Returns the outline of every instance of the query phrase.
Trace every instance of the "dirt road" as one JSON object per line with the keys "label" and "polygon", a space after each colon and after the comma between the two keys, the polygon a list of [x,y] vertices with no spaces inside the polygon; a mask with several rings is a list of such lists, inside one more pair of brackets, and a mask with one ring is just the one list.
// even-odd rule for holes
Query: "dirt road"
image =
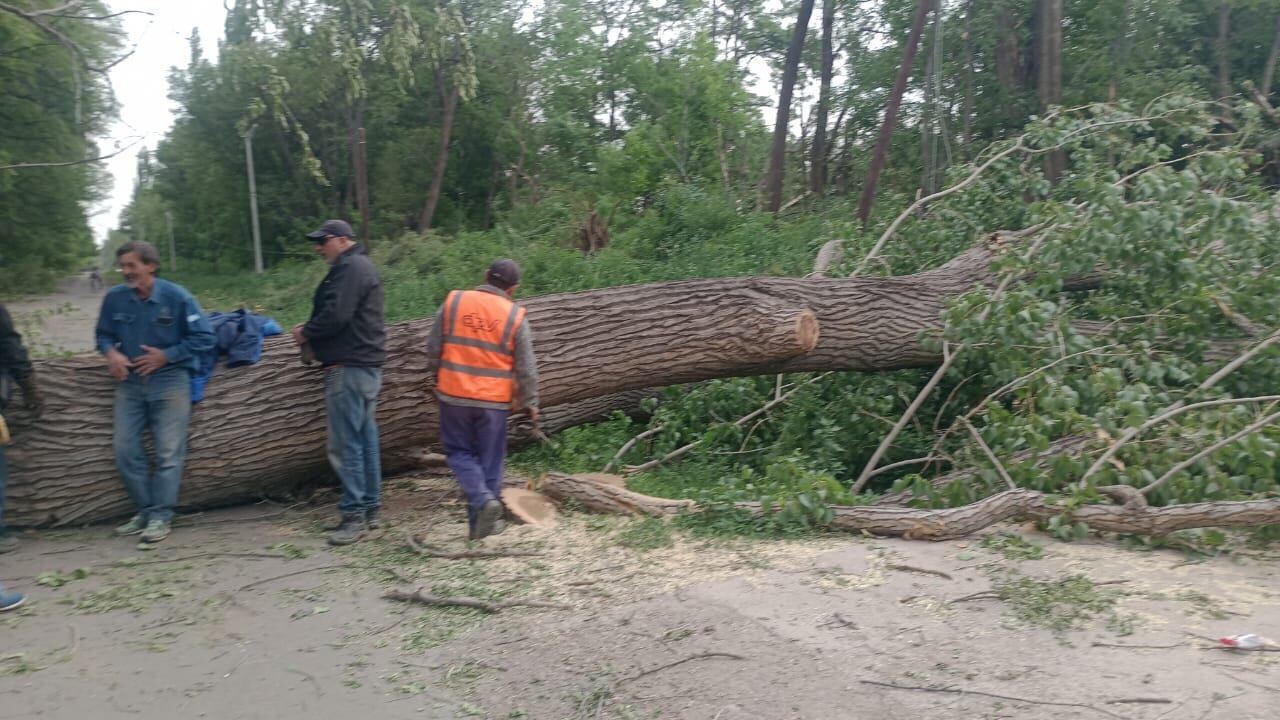
{"label": "dirt road", "polygon": [[[217,718],[532,718],[681,718],[710,720],[986,718],[1272,719],[1280,705],[1280,653],[1217,650],[1210,638],[1244,632],[1280,637],[1280,592],[1274,555],[1192,560],[1172,551],[1141,552],[1102,542],[1059,543],[1015,527],[1012,534],[941,544],[837,536],[788,542],[705,539],[684,535],[659,522],[570,514],[554,529],[516,528],[488,541],[485,550],[537,552],[534,556],[452,560],[417,556],[404,548],[403,532],[415,531],[440,548],[458,549],[464,520],[449,480],[410,477],[389,481],[390,528],[348,549],[327,548],[320,527],[332,514],[333,495],[290,509],[262,505],[180,518],[169,541],[147,553],[102,528],[26,534],[20,551],[0,558],[0,580],[31,595],[31,606],[0,618],[0,719]],[[382,598],[391,587],[501,601],[533,599],[566,607],[512,607],[493,613],[461,607],[429,608]]]}
{"label": "dirt road", "polygon": [[8,303],[6,307],[14,318],[16,327],[23,335],[25,343],[34,356],[41,357],[66,353],[86,352],[93,349],[93,333],[104,289],[93,289],[86,273],[60,281],[57,293]]}

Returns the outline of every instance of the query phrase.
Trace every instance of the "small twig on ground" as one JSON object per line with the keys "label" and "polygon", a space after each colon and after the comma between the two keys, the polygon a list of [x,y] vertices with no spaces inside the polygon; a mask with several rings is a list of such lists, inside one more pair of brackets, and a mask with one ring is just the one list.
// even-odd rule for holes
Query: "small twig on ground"
{"label": "small twig on ground", "polygon": [[946,601],[948,605],[972,600],[993,599],[999,599],[1000,597],[996,591],[991,590],[987,590]]}
{"label": "small twig on ground", "polygon": [[300,675],[313,684],[319,696],[323,696],[324,693],[320,685],[316,679],[312,674],[306,672],[295,668],[290,667],[284,669],[288,672]]}
{"label": "small twig on ground", "polygon": [[839,613],[833,613],[832,619],[821,624],[820,627],[827,627],[837,625],[855,630],[859,629],[857,625],[843,616]]}
{"label": "small twig on ground", "polygon": [[1238,693],[1234,695],[1224,697],[1215,693],[1212,697],[1209,705],[1204,712],[1204,713],[1199,716],[1198,720],[1203,720],[1211,714],[1218,702],[1230,700],[1245,694],[1246,693]]}
{"label": "small twig on ground", "polygon": [[623,681],[628,682],[633,681],[654,673],[692,661],[702,659],[720,657],[737,660],[746,660],[746,658],[737,654],[721,652],[705,652],[692,655],[682,659],[675,661],[644,671]]}
{"label": "small twig on ground", "polygon": [[314,567],[274,576],[253,581],[239,588],[241,592],[273,581],[303,574],[318,571],[351,567],[346,564],[333,564]]}
{"label": "small twig on ground", "polygon": [[380,571],[387,574],[396,581],[406,584],[411,584],[415,582],[415,578],[410,578],[404,575],[395,569],[383,566],[373,566],[372,569]]}
{"label": "small twig on ground", "polygon": [[397,621],[389,625],[369,631],[364,634],[365,637],[370,637],[378,635],[399,626],[407,619],[403,615]]}
{"label": "small twig on ground", "polygon": [[1280,693],[1280,688],[1253,682],[1249,680],[1236,676],[1221,670],[1218,671],[1224,675],[1238,682],[1272,692]]}
{"label": "small twig on ground", "polygon": [[949,580],[953,580],[952,576],[944,572],[927,568],[923,568],[902,564],[888,564],[885,568],[892,570],[937,576]]}
{"label": "small twig on ground", "polygon": [[1091,647],[1101,647],[1127,649],[1173,649],[1183,647],[1181,644],[1157,645],[1135,644],[1117,644],[1098,642],[1092,642]]}
{"label": "small twig on ground", "polygon": [[977,695],[1017,702],[1040,705],[1066,707],[1072,707],[1089,709],[1107,716],[1124,720],[1122,716],[1092,705],[1081,703],[1048,701],[1017,697],[966,689],[947,687],[933,687],[900,685],[892,683],[869,680],[860,680],[861,683],[894,689],[946,693],[966,695]]}
{"label": "small twig on ground", "polygon": [[289,560],[294,559],[282,554],[226,552],[206,552],[172,558],[165,558],[141,561],[137,561],[130,559],[114,561],[103,565],[126,568],[135,566],[179,562],[190,560],[221,557],[234,558],[252,558]]}
{"label": "small twig on ground", "polygon": [[402,590],[392,590],[382,596],[387,599],[434,606],[452,606],[469,607],[491,613],[496,613],[504,609],[521,606],[567,610],[573,608],[567,605],[542,601],[517,599],[492,602],[477,598],[437,596],[417,590],[411,592]]}
{"label": "small twig on ground", "polygon": [[444,559],[486,559],[510,557],[532,557],[542,555],[537,552],[513,550],[481,550],[447,551],[420,544],[411,533],[405,533],[406,541],[409,547],[416,553],[425,557]]}
{"label": "small twig on ground", "polygon": [[194,527],[218,524],[249,522],[271,519],[285,515],[297,508],[307,504],[306,500],[285,507],[276,511],[250,517],[234,517],[193,520],[182,518],[182,527]]}
{"label": "small twig on ground", "polygon": [[1106,701],[1106,704],[1171,704],[1175,701],[1165,698],[1156,698],[1136,697],[1134,698],[1125,698],[1110,700]]}
{"label": "small twig on ground", "polygon": [[42,552],[38,554],[44,556],[71,553],[89,549],[89,546],[85,545],[79,545],[74,547],[65,549]]}
{"label": "small twig on ground", "polygon": [[77,627],[74,623],[69,626],[71,633],[71,643],[69,651],[63,662],[70,662],[75,656],[78,651],[80,644],[80,635]]}

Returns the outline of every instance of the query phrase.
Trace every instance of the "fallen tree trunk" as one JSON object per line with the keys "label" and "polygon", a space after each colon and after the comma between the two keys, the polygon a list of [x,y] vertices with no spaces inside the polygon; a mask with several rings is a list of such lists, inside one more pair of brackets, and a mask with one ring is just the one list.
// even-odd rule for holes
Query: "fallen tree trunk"
{"label": "fallen tree trunk", "polygon": [[[934,541],[963,537],[1001,521],[1017,519],[1047,519],[1064,513],[1064,508],[1051,502],[1045,494],[1025,489],[1015,489],[999,493],[965,506],[942,509],[920,509],[877,505],[833,507],[834,516],[828,527],[838,530]],[[1073,522],[1083,522],[1094,530],[1143,535],[1162,535],[1180,530],[1207,527],[1253,527],[1280,523],[1280,497],[1261,500],[1214,502],[1155,507],[1134,503],[1123,505],[1084,505],[1071,510],[1068,515]],[[616,514],[637,514],[658,517],[700,510],[693,501],[657,498],[632,492],[622,487],[587,478],[559,473],[550,473],[542,480],[541,491],[558,501],[573,500],[589,511]],[[733,506],[757,514],[761,512],[759,503],[741,502]]]}
{"label": "fallen tree trunk", "polygon": [[[939,326],[939,316],[949,298],[993,279],[989,264],[1001,246],[996,236],[940,268],[910,276],[883,278],[739,278],[694,280],[621,287],[538,297],[524,302],[535,334],[546,429],[567,426],[624,407],[630,391],[723,377],[806,370],[886,370],[936,365],[938,353],[919,344],[920,332]],[[321,372],[300,366],[288,339],[271,339],[256,366],[217,371],[193,417],[181,504],[191,508],[236,503],[328,476]],[[46,398],[46,414],[32,426],[23,427],[21,411],[13,418],[20,429],[9,452],[11,472],[7,518],[14,525],[60,525],[93,522],[129,513],[132,509],[116,473],[111,441],[112,382],[95,354],[38,361],[38,373]],[[388,358],[378,412],[385,468],[389,473],[412,464],[408,457],[437,437],[437,409],[426,376],[425,340],[432,321],[420,319],[388,327]]]}

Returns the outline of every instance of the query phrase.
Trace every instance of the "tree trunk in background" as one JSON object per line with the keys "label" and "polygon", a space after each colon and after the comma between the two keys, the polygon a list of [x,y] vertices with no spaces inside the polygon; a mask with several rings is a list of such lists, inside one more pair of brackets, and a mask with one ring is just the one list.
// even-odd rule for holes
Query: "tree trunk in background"
{"label": "tree trunk in background", "polygon": [[1118,99],[1120,81],[1123,76],[1129,53],[1129,37],[1132,0],[1124,0],[1121,10],[1121,17],[1116,37],[1112,43],[1112,76],[1108,89],[1108,103],[1113,103]]}
{"label": "tree trunk in background", "polygon": [[[939,352],[920,345],[921,334],[940,325],[940,314],[949,299],[981,283],[992,284],[997,242],[972,249],[940,268],[910,276],[840,279],[748,278],[694,280],[611,288],[539,297],[524,302],[535,331],[546,430],[572,425],[635,403],[634,391],[714,378],[816,370],[882,370],[936,366]],[[301,367],[291,340],[270,338],[259,363],[247,367],[217,370],[193,416],[181,502],[184,507],[203,507],[257,499],[267,493],[330,477],[325,454],[325,417],[321,370]],[[11,466],[7,520],[16,525],[90,523],[133,511],[116,473],[112,449],[112,383],[95,354],[37,361],[47,410],[30,429],[19,410],[11,420],[19,431],[7,453]],[[423,350],[432,320],[418,320],[390,325],[379,413],[384,469],[389,473],[415,465],[412,457],[437,439],[438,417]]]}
{"label": "tree trunk in background", "polygon": [[1230,24],[1231,8],[1229,3],[1224,0],[1218,6],[1216,51],[1218,70],[1217,74],[1218,90],[1219,96],[1224,98],[1231,95],[1230,66]]}
{"label": "tree trunk in background", "polygon": [[[1042,109],[1047,110],[1049,106],[1062,103],[1062,58],[1063,42],[1062,33],[1063,11],[1063,0],[1041,0],[1039,15],[1038,50],[1038,86]],[[1056,184],[1066,168],[1066,157],[1063,151],[1053,151],[1044,156],[1043,164],[1044,172],[1051,184]]]}
{"label": "tree trunk in background", "polygon": [[[418,232],[424,232],[430,229],[439,200],[442,188],[449,155],[449,146],[460,93],[459,88],[454,87],[446,93],[442,83],[440,93],[443,104],[443,110],[441,120],[441,138],[432,180],[425,205],[419,219]],[[443,72],[438,76],[439,82],[444,83]]]}
{"label": "tree trunk in background", "polygon": [[822,22],[820,74],[820,88],[815,120],[814,137],[811,157],[810,190],[819,195],[824,192],[828,178],[828,122],[831,100],[831,85],[833,72],[834,58],[832,37],[836,10],[836,0],[824,0]]}
{"label": "tree trunk in background", "polygon": [[933,194],[936,190],[937,169],[936,146],[938,137],[937,126],[939,116],[936,77],[938,70],[937,63],[939,59],[935,44],[940,41],[941,19],[940,0],[933,0],[931,10],[933,17],[930,46],[926,51],[926,57],[924,73],[924,89],[920,125],[921,149],[921,163],[922,167],[920,189],[924,195]]}
{"label": "tree trunk in background", "polygon": [[791,102],[808,25],[815,0],[802,0],[786,57],[780,91],[768,169],[765,175],[763,186],[766,211],[777,212],[782,204],[783,183],[785,171],[785,160]]}
{"label": "tree trunk in background", "polygon": [[867,223],[876,192],[880,174],[884,165],[901,101],[910,75],[924,24],[933,0],[920,0],[909,36],[904,47],[903,57],[892,92],[888,101],[878,141],[869,167],[860,198],[857,216],[863,225]]}
{"label": "tree trunk in background", "polygon": [[962,107],[962,142],[966,148],[963,155],[966,159],[972,156],[968,147],[972,141],[972,117],[974,105],[974,69],[973,36],[974,0],[968,0],[966,7],[963,34],[964,46],[963,44],[964,85]]}
{"label": "tree trunk in background", "polygon": [[1010,6],[1010,0],[997,0],[995,12],[997,38],[995,51],[996,57],[996,73],[999,84],[1009,97],[1013,97],[1022,90],[1019,78],[1019,43],[1017,35],[1017,28],[1021,24],[1017,15]]}
{"label": "tree trunk in background", "polygon": [[1259,85],[1259,91],[1264,98],[1269,97],[1271,93],[1275,69],[1278,60],[1280,60],[1280,13],[1277,13],[1275,21],[1275,29],[1273,35],[1273,40],[1262,78]]}

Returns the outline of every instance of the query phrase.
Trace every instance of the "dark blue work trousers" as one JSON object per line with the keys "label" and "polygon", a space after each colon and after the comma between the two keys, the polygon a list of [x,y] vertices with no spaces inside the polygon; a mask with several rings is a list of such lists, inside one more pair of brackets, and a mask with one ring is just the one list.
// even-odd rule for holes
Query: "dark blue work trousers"
{"label": "dark blue work trousers", "polygon": [[507,441],[507,419],[510,411],[455,405],[439,401],[441,437],[447,457],[447,462],[467,498],[469,524],[474,527],[477,512],[490,500],[500,500]]}

